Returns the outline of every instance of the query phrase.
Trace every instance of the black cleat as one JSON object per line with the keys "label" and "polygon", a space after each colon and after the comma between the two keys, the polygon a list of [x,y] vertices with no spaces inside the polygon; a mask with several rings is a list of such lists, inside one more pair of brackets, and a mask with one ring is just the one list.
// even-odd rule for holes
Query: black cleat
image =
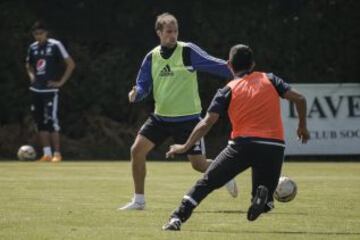
{"label": "black cleat", "polygon": [[261,185],[257,187],[256,194],[252,201],[252,203],[248,210],[247,217],[247,218],[249,221],[253,221],[255,220],[264,212],[266,203],[267,203],[268,190],[265,186]]}
{"label": "black cleat", "polygon": [[274,204],[271,200],[271,202],[267,202],[267,204],[265,204],[263,213],[267,213],[273,210],[274,208]]}
{"label": "black cleat", "polygon": [[164,226],[163,224],[162,230],[167,231],[180,231],[181,226],[181,222],[180,219],[176,218],[171,218],[168,223],[167,222]]}

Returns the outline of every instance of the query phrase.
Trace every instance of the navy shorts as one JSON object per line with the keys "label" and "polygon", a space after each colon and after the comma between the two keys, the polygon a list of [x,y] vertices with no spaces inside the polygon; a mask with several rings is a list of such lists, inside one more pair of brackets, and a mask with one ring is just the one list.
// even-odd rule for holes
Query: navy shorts
{"label": "navy shorts", "polygon": [[[187,140],[194,128],[201,119],[190,120],[179,122],[170,122],[164,121],[152,114],[143,125],[139,131],[139,134],[147,138],[156,145],[160,144],[170,137],[172,138],[176,144],[184,144]],[[205,155],[205,145],[203,138],[199,141],[188,151],[184,154],[193,155]]]}
{"label": "navy shorts", "polygon": [[31,112],[36,124],[39,131],[46,131],[51,132],[56,131],[60,131],[60,127],[58,117],[58,92],[47,92],[45,93],[31,92],[32,96]]}

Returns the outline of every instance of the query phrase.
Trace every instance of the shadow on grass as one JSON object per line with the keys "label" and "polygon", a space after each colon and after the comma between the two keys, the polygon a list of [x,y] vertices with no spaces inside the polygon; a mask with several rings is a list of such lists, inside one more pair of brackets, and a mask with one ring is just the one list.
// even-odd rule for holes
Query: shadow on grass
{"label": "shadow on grass", "polygon": [[246,211],[238,210],[198,210],[200,211],[195,211],[194,214],[211,213],[232,214],[243,214],[247,213]]}
{"label": "shadow on grass", "polygon": [[[246,214],[247,212],[248,211],[238,210],[198,210],[200,211],[195,211],[194,214],[212,213],[227,214]],[[305,216],[312,215],[308,213],[304,213],[298,212],[297,213],[281,212],[272,211],[268,213],[264,213],[267,215],[292,215],[301,216],[301,215]]]}
{"label": "shadow on grass", "polygon": [[315,232],[303,231],[247,231],[241,230],[237,231],[231,230],[223,230],[225,231],[217,230],[200,231],[198,230],[182,230],[187,232],[208,233],[222,233],[230,234],[228,233],[239,234],[243,233],[248,234],[279,234],[300,235],[315,235],[340,236],[360,236],[360,232],[319,232],[313,231]]}

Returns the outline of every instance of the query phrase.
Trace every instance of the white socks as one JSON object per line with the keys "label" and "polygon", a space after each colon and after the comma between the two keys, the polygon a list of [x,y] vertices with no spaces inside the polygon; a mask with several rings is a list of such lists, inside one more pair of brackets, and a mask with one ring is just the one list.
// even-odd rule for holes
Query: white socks
{"label": "white socks", "polygon": [[133,199],[134,202],[142,204],[145,203],[145,199],[144,194],[136,194],[135,192]]}
{"label": "white socks", "polygon": [[43,154],[47,156],[52,156],[51,147],[47,146],[48,147],[43,147]]}

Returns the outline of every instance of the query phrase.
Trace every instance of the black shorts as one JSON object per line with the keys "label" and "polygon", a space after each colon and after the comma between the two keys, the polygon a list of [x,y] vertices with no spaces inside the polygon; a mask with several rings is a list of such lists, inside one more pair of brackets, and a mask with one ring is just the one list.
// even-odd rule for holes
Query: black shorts
{"label": "black shorts", "polygon": [[[186,121],[178,122],[170,122],[164,121],[160,119],[156,116],[152,114],[143,125],[139,131],[139,134],[147,138],[156,145],[158,145],[165,141],[167,138],[172,137],[176,144],[184,144],[187,140],[191,133],[193,129],[201,119],[190,120]],[[184,154],[193,155],[205,155],[205,145],[203,138],[199,141],[188,151]]]}
{"label": "black shorts", "polygon": [[46,131],[51,132],[56,131],[60,131],[60,127],[58,117],[58,92],[35,92],[31,91],[32,96],[32,100],[31,109],[32,115],[39,131]]}

